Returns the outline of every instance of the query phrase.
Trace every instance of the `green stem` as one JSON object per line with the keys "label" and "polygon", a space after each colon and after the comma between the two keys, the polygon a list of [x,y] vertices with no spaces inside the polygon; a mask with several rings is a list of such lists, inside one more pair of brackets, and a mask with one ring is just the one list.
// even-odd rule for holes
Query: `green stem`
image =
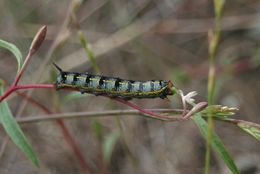
{"label": "green stem", "polygon": [[[214,30],[209,32],[209,63],[208,84],[208,102],[209,106],[214,104],[215,82],[216,84],[216,69],[215,65],[216,61],[216,55],[219,44],[220,37],[221,33],[220,22],[222,14],[224,3],[224,1],[221,2],[216,0],[214,1],[215,13],[215,23]],[[206,147],[205,164],[205,169],[204,174],[209,174],[210,168],[210,160],[211,152],[210,154],[211,149],[212,135],[214,124],[212,116],[213,115],[212,111],[208,111],[208,126],[207,143]]]}
{"label": "green stem", "polygon": [[78,33],[79,39],[81,43],[81,44],[85,51],[95,71],[95,73],[99,73],[100,71],[100,70],[96,62],[96,58],[95,60],[94,55],[93,53],[89,47],[89,45],[85,37],[84,36],[83,32],[79,29],[78,28]]}

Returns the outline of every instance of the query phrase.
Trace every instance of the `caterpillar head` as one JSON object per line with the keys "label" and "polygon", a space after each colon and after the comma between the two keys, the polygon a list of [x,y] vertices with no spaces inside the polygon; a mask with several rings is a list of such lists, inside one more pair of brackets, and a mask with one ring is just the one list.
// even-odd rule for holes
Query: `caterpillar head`
{"label": "caterpillar head", "polygon": [[59,72],[58,76],[57,76],[55,84],[57,90],[58,89],[60,88],[62,83],[63,83],[64,79],[63,80],[64,75],[64,72],[62,70],[57,64],[53,63],[54,66]]}
{"label": "caterpillar head", "polygon": [[167,90],[166,91],[167,95],[173,95],[177,92],[172,88],[175,88],[174,84],[170,81],[168,81],[167,84]]}

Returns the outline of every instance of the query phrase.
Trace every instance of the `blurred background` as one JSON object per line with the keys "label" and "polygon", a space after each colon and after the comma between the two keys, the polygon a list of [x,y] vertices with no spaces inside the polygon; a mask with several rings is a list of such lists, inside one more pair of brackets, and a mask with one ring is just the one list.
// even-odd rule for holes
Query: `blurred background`
{"label": "blurred background", "polygon": [[[78,32],[82,31],[94,55],[100,74],[135,80],[150,80],[154,79],[171,80],[175,85],[186,93],[194,90],[198,92],[197,101],[207,101],[208,51],[208,30],[214,27],[214,10],[213,1],[200,0],[194,1],[182,0],[134,0],[130,1],[122,0],[89,0],[81,1],[77,0],[65,1],[37,0],[39,1],[0,0],[0,38],[16,45],[25,57],[36,32],[42,25],[47,25],[48,29],[46,39],[40,49],[31,61],[22,78],[21,83],[26,84],[35,82],[46,83],[54,83],[57,72],[52,66],[52,62],[56,62],[63,70],[70,71],[97,73],[80,42]],[[0,129],[0,174],[19,173],[48,173],[52,174],[67,173],[122,173],[127,174],[137,173],[148,174],[159,173],[163,174],[204,173],[205,141],[195,124],[191,121],[168,123],[129,114],[120,116],[81,118],[57,121],[34,122],[21,125],[27,137],[33,146],[41,163],[40,168],[34,167],[7,137],[2,127]],[[217,54],[217,78],[215,98],[215,103],[240,108],[234,118],[260,123],[259,111],[260,97],[260,41],[260,1],[229,0],[225,4],[221,26],[222,30],[220,44]],[[98,97],[91,95],[80,97],[73,96],[71,92],[46,89],[37,89],[29,92],[32,98],[54,113],[93,111],[94,112],[118,109],[129,109],[128,107],[104,97]],[[242,174],[260,174],[260,150],[258,141],[231,124],[215,122],[215,130],[222,139]],[[39,116],[46,113],[20,96],[12,95],[8,102],[15,117]],[[11,84],[16,72],[16,61],[11,53],[1,48],[0,53],[0,78]],[[131,101],[143,108],[181,108],[180,98],[173,96],[170,102],[160,99],[135,99]],[[229,173],[228,169],[216,153],[212,151],[211,174]],[[77,146],[73,148],[71,141]]]}

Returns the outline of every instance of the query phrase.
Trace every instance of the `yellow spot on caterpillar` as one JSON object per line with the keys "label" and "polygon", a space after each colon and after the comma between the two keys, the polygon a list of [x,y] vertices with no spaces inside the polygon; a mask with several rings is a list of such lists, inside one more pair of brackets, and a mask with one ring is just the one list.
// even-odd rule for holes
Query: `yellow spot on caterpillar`
{"label": "yellow spot on caterpillar", "polygon": [[111,80],[104,80],[104,82],[107,82],[112,83],[116,81]]}
{"label": "yellow spot on caterpillar", "polygon": [[138,84],[132,83],[134,84],[131,85],[136,86],[140,85]]}
{"label": "yellow spot on caterpillar", "polygon": [[85,79],[87,77],[77,76],[77,79]]}
{"label": "yellow spot on caterpillar", "polygon": [[101,79],[94,78],[90,78],[90,80],[95,81],[99,81]]}
{"label": "yellow spot on caterpillar", "polygon": [[119,82],[119,84],[123,84],[121,85],[127,84],[127,82]]}

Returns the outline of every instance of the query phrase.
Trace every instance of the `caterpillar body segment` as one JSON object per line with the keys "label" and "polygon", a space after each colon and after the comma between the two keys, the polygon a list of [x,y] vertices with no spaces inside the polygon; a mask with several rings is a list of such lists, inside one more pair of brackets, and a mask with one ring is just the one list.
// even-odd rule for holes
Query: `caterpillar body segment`
{"label": "caterpillar body segment", "polygon": [[124,99],[141,98],[155,98],[159,97],[163,99],[168,97],[166,96],[174,94],[171,88],[174,84],[170,81],[166,82],[161,80],[137,81],[121,79],[119,78],[88,74],[88,73],[67,72],[63,71],[55,64],[54,65],[60,72],[57,78],[55,85],[57,90],[64,88],[73,88],[78,90],[82,93],[88,93],[96,95],[106,95],[110,97],[120,97]]}

